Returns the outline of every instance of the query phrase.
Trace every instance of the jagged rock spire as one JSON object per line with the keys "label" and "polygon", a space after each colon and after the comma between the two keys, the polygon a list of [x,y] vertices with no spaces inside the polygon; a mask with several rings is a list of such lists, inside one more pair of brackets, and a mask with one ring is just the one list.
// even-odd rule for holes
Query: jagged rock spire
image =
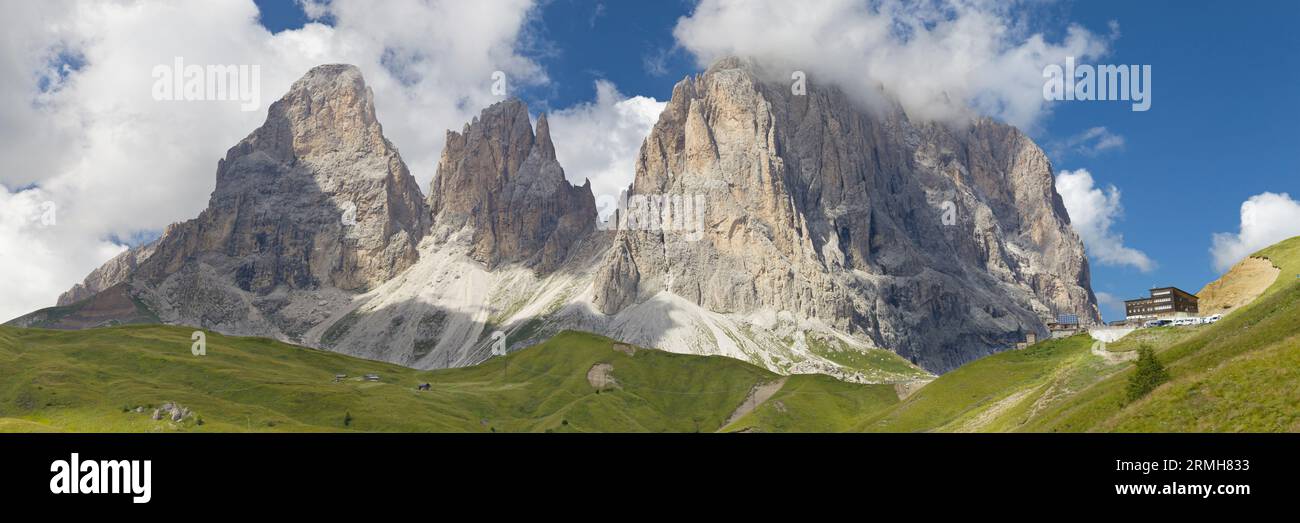
{"label": "jagged rock spire", "polygon": [[570,184],[557,160],[546,115],[539,116],[535,132],[531,125],[527,107],[522,101],[511,99],[489,106],[459,133],[450,131],[430,191],[429,202],[436,239],[445,240],[457,232],[467,230],[473,257],[491,267],[504,263],[525,263],[546,271],[563,260],[571,246],[594,227],[596,217],[594,200],[589,183],[577,188]]}
{"label": "jagged rock spire", "polygon": [[[428,212],[416,183],[393,145],[385,139],[375,115],[373,96],[357,67],[335,63],[312,68],[269,108],[265,123],[232,148],[218,164],[215,187],[207,207],[197,218],[168,226],[161,237],[146,249],[135,249],[129,271],[115,270],[113,281],[104,281],[102,270],[71,294],[84,295],[129,279],[138,279],[146,290],[159,293],[178,292],[175,296],[152,295],[156,302],[181,312],[179,320],[193,324],[242,323],[249,313],[228,306],[240,300],[225,290],[215,290],[227,281],[246,293],[267,294],[279,289],[314,289],[325,285],[346,290],[367,290],[416,262],[416,246],[428,229]],[[169,279],[201,277],[214,287],[203,297],[197,280],[173,287],[166,284]]]}

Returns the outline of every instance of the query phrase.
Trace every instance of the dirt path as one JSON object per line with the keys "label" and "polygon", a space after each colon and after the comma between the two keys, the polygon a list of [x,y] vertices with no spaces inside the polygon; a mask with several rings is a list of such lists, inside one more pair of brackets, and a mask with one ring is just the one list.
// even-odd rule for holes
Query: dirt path
{"label": "dirt path", "polygon": [[1032,387],[1027,389],[1016,392],[1005,398],[996,402],[972,418],[967,420],[953,430],[953,432],[983,432],[987,426],[1014,407],[1038,388]]}
{"label": "dirt path", "polygon": [[742,403],[728,418],[723,425],[723,428],[738,420],[749,413],[772,397],[775,393],[781,389],[786,381],[786,376],[770,382],[758,384],[751,388],[750,393]]}

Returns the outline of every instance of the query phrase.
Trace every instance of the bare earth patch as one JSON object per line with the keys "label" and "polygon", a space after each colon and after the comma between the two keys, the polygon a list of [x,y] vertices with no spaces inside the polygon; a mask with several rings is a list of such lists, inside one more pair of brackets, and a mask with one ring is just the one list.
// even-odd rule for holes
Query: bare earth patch
{"label": "bare earth patch", "polygon": [[782,377],[778,379],[770,382],[758,384],[751,388],[750,393],[742,403],[728,418],[723,424],[724,428],[749,413],[772,397],[775,393],[781,389],[786,381],[787,377]]}
{"label": "bare earth patch", "polygon": [[1198,293],[1200,315],[1205,315],[1229,313],[1251,302],[1265,291],[1277,278],[1281,271],[1268,260],[1263,258],[1249,257],[1234,265],[1230,270],[1217,280],[1208,284]]}
{"label": "bare earth patch", "polygon": [[592,366],[587,373],[587,380],[592,387],[598,390],[605,390],[615,388],[618,384],[612,373],[614,369],[613,365],[608,363],[599,363]]}
{"label": "bare earth patch", "polygon": [[936,378],[929,378],[925,379],[912,380],[896,383],[894,385],[895,391],[900,401],[904,400],[912,394],[934,380]]}

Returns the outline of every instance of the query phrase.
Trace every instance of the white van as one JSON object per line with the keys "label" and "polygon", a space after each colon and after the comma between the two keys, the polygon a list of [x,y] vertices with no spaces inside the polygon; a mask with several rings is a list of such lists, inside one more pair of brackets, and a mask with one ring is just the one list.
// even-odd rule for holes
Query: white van
{"label": "white van", "polygon": [[1207,324],[1215,323],[1222,318],[1222,314],[1215,314],[1202,318],[1202,323]]}

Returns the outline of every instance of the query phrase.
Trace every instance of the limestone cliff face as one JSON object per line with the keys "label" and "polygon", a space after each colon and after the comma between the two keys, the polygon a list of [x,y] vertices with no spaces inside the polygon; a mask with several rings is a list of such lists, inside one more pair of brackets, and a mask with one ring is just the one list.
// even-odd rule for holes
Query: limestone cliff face
{"label": "limestone cliff face", "polygon": [[196,219],[169,227],[157,244],[154,254],[138,269],[141,276],[157,282],[181,270],[187,264],[205,257],[221,257],[222,271],[228,270],[240,289],[265,294],[281,286],[302,290],[327,285],[347,290],[365,290],[392,277],[419,258],[415,247],[427,230],[427,214],[417,184],[375,118],[372,95],[355,66],[327,65],[314,68],[291,86],[289,93],[271,106],[265,124],[231,149],[218,165],[216,186],[206,210]]}
{"label": "limestone cliff face", "polygon": [[322,319],[351,293],[366,291],[404,271],[418,260],[417,245],[428,230],[429,216],[421,193],[394,146],[385,139],[375,115],[372,94],[357,68],[347,65],[316,66],[293,85],[284,97],[270,106],[265,123],[233,148],[218,163],[216,184],[207,208],[195,219],[170,225],[155,242],[119,255],[60,298],[62,303],[78,300],[122,282],[165,322],[212,328],[234,334],[255,334],[298,342],[300,334]]}
{"label": "limestone cliff face", "polygon": [[702,229],[625,228],[615,233],[595,230],[596,212],[590,185],[572,186],[557,159],[545,114],[532,126],[526,106],[516,99],[494,104],[447,139],[427,203],[376,119],[370,93],[355,67],[336,65],[315,67],[270,108],[266,123],[230,150],[220,163],[210,205],[196,219],[170,226],[156,242],[121,254],[60,298],[61,305],[111,289],[126,290],[162,321],[241,335],[260,335],[423,368],[470,365],[488,358],[497,328],[518,348],[567,327],[598,332],[626,341],[678,352],[738,357],[780,372],[822,372],[857,381],[888,381],[898,377],[845,368],[825,351],[885,348],[940,373],[1023,340],[1028,333],[1046,334],[1044,320],[1063,312],[1098,319],[1085,256],[1052,183],[1051,164],[1034,142],[1012,127],[985,120],[959,127],[911,121],[898,107],[867,111],[836,89],[811,85],[805,95],[793,95],[786,83],[769,83],[748,63],[730,58],[679,84],[637,158],[632,194],[704,202]]}
{"label": "limestone cliff face", "polygon": [[765,84],[751,65],[741,60],[722,60],[700,76],[682,81],[640,152],[632,194],[705,195],[705,231],[701,239],[670,231],[620,231],[594,283],[594,304],[607,315],[666,290],[714,312],[739,314],[781,310],[824,321],[840,330],[867,338],[933,370],[943,371],[1019,341],[1028,332],[1044,333],[1043,320],[1063,312],[1098,318],[1083,248],[1053,187],[1051,166],[1041,150],[1015,128],[983,120],[964,128],[910,122],[901,110],[865,111],[836,89],[811,86],[806,95],[794,95],[785,83]]}
{"label": "limestone cliff face", "polygon": [[127,280],[139,264],[148,259],[153,253],[156,242],[137,246],[121,253],[90,273],[84,280],[59,296],[57,302],[57,306],[65,306],[85,299]]}
{"label": "limestone cliff face", "polygon": [[436,239],[443,240],[462,231],[472,245],[471,256],[491,268],[504,263],[522,263],[544,271],[554,269],[565,259],[574,241],[581,239],[594,228],[596,212],[590,182],[576,188],[568,182],[556,156],[545,114],[539,116],[535,134],[525,105],[522,101],[512,99],[489,106],[459,133],[448,131],[446,142],[430,192],[429,202]]}

